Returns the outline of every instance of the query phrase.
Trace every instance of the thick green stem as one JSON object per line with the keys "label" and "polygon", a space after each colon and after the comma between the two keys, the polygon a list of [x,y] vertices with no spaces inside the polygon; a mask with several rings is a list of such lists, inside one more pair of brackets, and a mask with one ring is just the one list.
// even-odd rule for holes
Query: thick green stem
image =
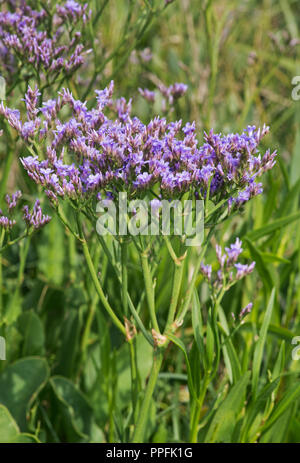
{"label": "thick green stem", "polygon": [[[130,339],[128,338],[129,351],[130,355],[131,379],[132,406],[133,408],[133,420],[135,420],[137,409],[138,389],[139,391],[138,382],[137,357],[136,352],[136,338],[134,337]],[[121,289],[121,293],[124,316],[128,318],[128,279],[127,266],[128,248],[128,244],[124,239],[121,243],[121,268],[122,272]]]}
{"label": "thick green stem", "polygon": [[183,272],[184,263],[183,261],[179,263],[175,263],[174,273],[173,277],[172,290],[171,300],[166,327],[166,331],[174,321],[177,305],[181,287]]}
{"label": "thick green stem", "polygon": [[145,432],[145,428],[147,424],[147,420],[149,416],[149,411],[150,405],[153,395],[157,381],[159,372],[162,364],[163,358],[163,351],[159,348],[154,354],[153,363],[151,371],[148,382],[146,388],[145,394],[139,414],[139,417],[135,429],[132,441],[134,443],[142,443],[144,436]]}
{"label": "thick green stem", "polygon": [[89,308],[89,312],[85,324],[81,345],[82,357],[84,361],[86,358],[86,353],[88,345],[91,328],[95,313],[95,312],[99,298],[98,294],[96,291],[92,300]]}
{"label": "thick green stem", "polygon": [[[2,257],[0,252],[0,326],[2,322],[3,312],[3,305],[2,286],[3,282],[2,281]],[[4,227],[1,231],[0,240],[0,248],[1,250],[2,246],[4,239],[5,234],[5,230]]]}
{"label": "thick green stem", "polygon": [[137,409],[138,400],[139,386],[137,359],[136,350],[136,338],[129,340],[130,359],[131,373],[131,388],[132,398],[133,418],[134,422],[135,422],[137,415],[138,410]]}
{"label": "thick green stem", "polygon": [[121,260],[122,274],[122,278],[121,293],[124,316],[128,317],[128,300],[127,296],[128,286],[127,263],[127,244],[124,240],[121,244]]}
{"label": "thick green stem", "polygon": [[91,258],[87,243],[84,237],[81,225],[79,219],[77,221],[79,234],[85,259],[93,282],[100,299],[105,309],[109,315],[112,321],[124,336],[126,336],[126,330],[124,326],[114,312],[106,298],[99,280],[96,273],[93,262]]}
{"label": "thick green stem", "polygon": [[154,287],[150,270],[148,260],[148,255],[146,251],[141,254],[141,262],[143,273],[147,300],[152,327],[154,328],[157,333],[161,333],[160,332],[156,316],[155,307],[155,302]]}

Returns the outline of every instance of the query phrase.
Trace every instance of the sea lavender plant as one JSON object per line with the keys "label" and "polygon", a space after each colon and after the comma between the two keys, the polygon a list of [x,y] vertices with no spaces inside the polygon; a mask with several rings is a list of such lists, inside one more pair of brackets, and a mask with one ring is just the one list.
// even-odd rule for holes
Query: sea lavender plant
{"label": "sea lavender plant", "polygon": [[[0,208],[0,227],[1,231],[0,248],[0,253],[12,245],[31,235],[35,231],[39,230],[51,221],[51,217],[42,213],[40,202],[37,198],[33,207],[33,211],[31,212],[27,204],[22,207],[23,213],[22,220],[18,220],[17,215],[19,211],[19,202],[22,197],[22,192],[18,190],[11,195],[7,194],[5,197],[7,212],[5,213]],[[21,221],[26,228],[22,231],[18,231],[17,237],[12,238],[12,232],[16,225],[21,225]]]}
{"label": "sea lavender plant", "polygon": [[[22,119],[19,111],[0,105],[0,112],[25,142],[31,156],[22,156],[21,161],[30,178],[43,189],[62,222],[80,244],[99,299],[114,324],[128,342],[131,357],[134,431],[131,441],[138,442],[143,440],[150,402],[166,350],[170,342],[179,344],[175,333],[182,324],[195,294],[196,279],[201,271],[211,288],[211,302],[208,321],[207,344],[214,347],[204,355],[207,368],[201,386],[189,372],[189,389],[191,397],[190,437],[192,442],[197,440],[199,417],[208,386],[216,375],[221,351],[218,318],[220,303],[225,292],[239,280],[253,271],[254,261],[250,265],[237,262],[242,251],[239,238],[223,251],[217,244],[216,253],[220,269],[215,273],[210,265],[203,263],[204,255],[216,225],[238,210],[249,200],[262,192],[262,184],[256,181],[262,174],[274,166],[276,153],[268,151],[261,156],[257,146],[269,130],[265,125],[261,130],[249,125],[241,134],[220,135],[212,131],[205,133],[202,145],[196,137],[196,123],[169,122],[164,118],[156,117],[147,124],[131,114],[131,101],[113,99],[113,81],[106,89],[96,91],[96,105],[89,110],[87,102],[76,100],[68,89],[63,89],[56,99],[49,100],[38,106],[38,88],[29,88],[25,96],[26,120]],[[119,192],[126,192],[129,199],[149,198],[158,208],[161,200],[181,200],[186,197],[203,200],[205,204],[205,225],[208,231],[192,268],[192,274],[184,296],[181,301],[182,283],[187,254],[184,239],[175,247],[168,236],[162,236],[173,264],[171,299],[164,325],[159,321],[155,298],[155,255],[163,242],[151,237],[116,237],[117,253],[112,253],[103,237],[97,236],[105,254],[111,264],[119,283],[123,310],[121,318],[106,296],[92,258],[87,233],[88,222],[96,224],[95,204],[101,197],[108,197],[118,201]],[[139,254],[144,283],[143,295],[147,303],[150,323],[145,325],[128,291],[128,247],[132,241]],[[153,365],[141,405],[137,400],[138,379],[136,375],[136,352],[135,337],[138,329],[153,348]],[[25,221],[34,226],[37,217],[41,223],[46,221],[37,210],[31,215],[25,210]],[[71,205],[76,220],[67,217],[65,203]],[[251,309],[249,304],[241,313],[241,318]],[[173,91],[179,95],[185,89],[181,87]]]}
{"label": "sea lavender plant", "polygon": [[66,76],[70,75],[83,64],[84,58],[87,51],[81,41],[82,31],[85,25],[90,18],[90,12],[87,4],[82,5],[72,0],[69,0],[62,4],[57,4],[55,8],[49,10],[46,6],[38,10],[34,9],[24,0],[13,2],[9,1],[2,3],[0,14],[0,62],[5,71],[5,78],[13,87],[24,78],[26,81],[33,73],[37,80],[47,86],[56,80],[58,76]]}

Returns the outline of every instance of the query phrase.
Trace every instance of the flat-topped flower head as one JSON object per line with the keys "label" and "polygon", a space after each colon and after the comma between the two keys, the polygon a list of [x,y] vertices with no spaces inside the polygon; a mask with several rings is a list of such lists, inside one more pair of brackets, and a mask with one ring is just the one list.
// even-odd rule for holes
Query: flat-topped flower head
{"label": "flat-topped flower head", "polygon": [[[262,137],[269,131],[265,125],[261,130],[250,126],[240,134],[221,135],[213,132],[204,135],[204,144],[197,140],[195,123],[188,123],[183,126],[181,121],[169,122],[164,118],[156,117],[147,124],[131,115],[131,99],[128,103],[124,98],[113,99],[113,81],[106,89],[96,91],[96,106],[88,110],[86,102],[76,100],[68,89],[63,89],[57,98],[46,101],[38,108],[37,104],[38,88],[29,88],[25,98],[27,120],[23,122],[19,112],[0,105],[0,112],[28,144],[35,142],[33,151],[37,144],[44,155],[23,157],[21,161],[29,176],[37,183],[42,185],[48,196],[55,201],[58,197],[85,200],[95,197],[102,191],[128,192],[131,199],[143,197],[155,190],[155,197],[162,199],[171,199],[182,198],[185,194],[198,199],[205,199],[209,191],[209,200],[217,204],[221,200],[227,200],[229,209],[238,207],[262,191],[261,183],[256,182],[257,178],[274,165],[276,153],[261,155],[258,151],[258,145]],[[227,257],[221,259],[224,267],[226,258],[229,263],[235,262],[241,249],[239,241],[227,249]]]}

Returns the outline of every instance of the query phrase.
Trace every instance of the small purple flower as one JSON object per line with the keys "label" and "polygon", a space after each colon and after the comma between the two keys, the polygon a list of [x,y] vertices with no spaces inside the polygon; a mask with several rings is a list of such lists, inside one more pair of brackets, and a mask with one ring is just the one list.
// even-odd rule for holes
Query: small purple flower
{"label": "small purple flower", "polygon": [[28,227],[32,227],[37,230],[41,228],[50,222],[51,218],[47,215],[44,215],[40,206],[40,201],[37,199],[34,205],[33,211],[31,214],[27,205],[23,207],[23,218]]}
{"label": "small purple flower", "polygon": [[222,269],[224,267],[225,263],[227,257],[225,253],[223,256],[222,251],[222,249],[220,245],[216,245],[215,250],[216,248],[216,253],[218,261]]}
{"label": "small purple flower", "polygon": [[246,315],[251,312],[253,305],[254,304],[250,302],[247,306],[242,309],[239,315],[240,320],[241,319]]}
{"label": "small purple flower", "polygon": [[155,198],[150,201],[150,205],[152,213],[155,214],[160,210],[162,206],[162,202],[159,199]]}
{"label": "small purple flower", "polygon": [[16,221],[5,216],[1,214],[0,215],[0,227],[4,228],[6,230],[10,230],[16,223]]}
{"label": "small purple flower", "polygon": [[239,256],[243,250],[241,246],[242,244],[238,237],[233,245],[232,243],[230,246],[231,247],[225,247],[225,251],[226,251],[228,257],[227,262],[227,266],[231,265],[232,263],[236,262]]}
{"label": "small purple flower", "polygon": [[246,264],[244,265],[240,263],[236,263],[235,266],[237,270],[236,277],[238,279],[240,279],[249,274],[252,272],[255,266],[255,262],[253,262],[249,265]]}
{"label": "small purple flower", "polygon": [[5,197],[6,202],[8,207],[9,212],[10,211],[16,207],[18,201],[22,196],[22,192],[19,190],[17,191],[11,195],[11,196],[7,194]]}
{"label": "small purple flower", "polygon": [[206,265],[203,263],[201,263],[200,270],[201,272],[205,277],[208,281],[209,280],[211,279],[212,271],[212,266],[210,265]]}
{"label": "small purple flower", "polygon": [[148,89],[147,88],[143,89],[139,88],[138,90],[142,97],[148,101],[149,102],[153,103],[155,100],[155,92]]}

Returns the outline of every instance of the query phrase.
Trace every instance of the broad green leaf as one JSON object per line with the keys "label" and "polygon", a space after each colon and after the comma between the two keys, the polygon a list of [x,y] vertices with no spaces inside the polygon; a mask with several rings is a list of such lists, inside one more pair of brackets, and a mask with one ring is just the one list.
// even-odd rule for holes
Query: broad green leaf
{"label": "broad green leaf", "polygon": [[217,410],[212,420],[204,440],[208,443],[212,442],[216,443],[227,443],[231,442],[235,426],[237,422],[237,419],[244,405],[246,391],[250,376],[250,372],[246,372],[231,389],[225,399]]}
{"label": "broad green leaf", "polygon": [[26,417],[30,406],[47,381],[49,374],[49,369],[45,360],[37,357],[28,357],[17,361],[4,369],[0,375],[0,403],[6,406],[22,430],[26,430]]}
{"label": "broad green leaf", "polygon": [[268,329],[271,319],[274,304],[275,294],[275,288],[273,288],[269,301],[263,320],[263,322],[259,334],[258,340],[255,347],[253,361],[252,384],[252,392],[254,396],[256,395],[258,384],[260,370],[263,356],[263,352],[267,336]]}
{"label": "broad green leaf", "polygon": [[38,251],[38,267],[40,272],[45,275],[48,281],[55,285],[62,285],[64,274],[64,260],[65,256],[64,233],[62,226],[57,217],[54,216],[48,225],[43,229],[39,240]]}
{"label": "broad green leaf", "polygon": [[80,336],[80,316],[79,311],[74,309],[69,311],[66,315],[61,327],[61,333],[62,343],[60,347],[57,362],[57,366],[54,371],[54,375],[63,375],[66,377],[71,377],[74,369],[74,365],[77,352],[77,347],[80,343],[79,334]]}
{"label": "broad green leaf", "polygon": [[20,432],[18,427],[16,423],[6,407],[4,405],[0,404],[0,443],[8,443],[14,440]]}
{"label": "broad green leaf", "polygon": [[43,325],[40,319],[37,314],[31,310],[25,312],[20,315],[17,321],[17,327],[23,338],[22,343],[22,355],[24,356],[43,355],[45,350],[44,347],[45,340],[44,329]]}
{"label": "broad green leaf", "polygon": [[[67,425],[71,426],[78,436],[86,439],[90,436],[92,428],[92,407],[81,391],[68,379],[61,376],[53,376],[49,381],[58,400],[59,400],[61,407],[61,411],[65,420],[65,426],[64,427],[68,433]],[[69,435],[71,439],[71,433]]]}
{"label": "broad green leaf", "polygon": [[32,435],[24,433],[20,433],[19,427],[18,426],[8,410],[4,405],[0,405],[0,443],[34,443],[39,442],[37,438]]}

